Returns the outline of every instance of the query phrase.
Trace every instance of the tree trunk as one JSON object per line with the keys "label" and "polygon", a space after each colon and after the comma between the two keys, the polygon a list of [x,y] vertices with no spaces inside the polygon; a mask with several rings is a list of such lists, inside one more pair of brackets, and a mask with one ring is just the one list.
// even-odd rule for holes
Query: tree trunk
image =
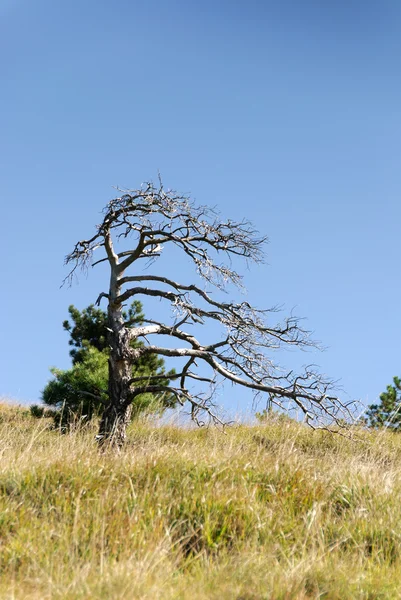
{"label": "tree trunk", "polygon": [[132,411],[131,400],[131,391],[130,380],[132,376],[130,357],[131,352],[128,333],[124,325],[120,309],[113,314],[109,310],[109,322],[113,327],[109,327],[108,335],[110,348],[108,392],[109,400],[102,416],[99,431],[99,439],[102,444],[107,443],[120,447],[124,444],[126,437],[126,430],[129,423]]}
{"label": "tree trunk", "polygon": [[110,290],[111,299],[108,309],[108,342],[110,347],[108,393],[109,399],[101,419],[98,438],[101,445],[107,444],[122,448],[126,438],[126,430],[129,423],[132,411],[131,401],[132,397],[130,383],[132,376],[130,339],[123,317],[121,304],[112,301],[118,297],[120,290],[118,279],[112,271]]}
{"label": "tree trunk", "polygon": [[98,438],[101,446],[106,446],[108,445],[120,448],[124,445],[126,438],[126,430],[131,418],[132,408],[132,404],[127,407],[115,405],[109,402],[104,411],[101,419]]}

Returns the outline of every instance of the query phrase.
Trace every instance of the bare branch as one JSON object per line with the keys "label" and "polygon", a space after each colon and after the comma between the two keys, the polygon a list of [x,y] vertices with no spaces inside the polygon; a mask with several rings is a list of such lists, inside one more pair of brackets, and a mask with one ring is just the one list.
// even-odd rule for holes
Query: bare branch
{"label": "bare branch", "polygon": [[109,299],[109,294],[103,292],[101,293],[100,293],[95,303],[95,305],[99,306],[102,298],[106,298]]}

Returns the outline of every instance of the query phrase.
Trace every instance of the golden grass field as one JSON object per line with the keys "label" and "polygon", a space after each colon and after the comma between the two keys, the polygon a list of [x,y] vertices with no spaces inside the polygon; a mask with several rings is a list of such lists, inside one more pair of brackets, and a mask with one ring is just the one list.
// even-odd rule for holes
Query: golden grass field
{"label": "golden grass field", "polygon": [[215,429],[189,430],[138,423],[131,426],[128,445],[122,452],[97,450],[93,429],[65,435],[50,430],[48,421],[32,419],[27,410],[0,404],[0,599],[102,599],[197,600],[372,599],[401,598],[401,435],[363,431],[355,432],[355,441],[325,432],[315,432],[287,419],[272,419],[263,425],[232,427],[225,435]]}

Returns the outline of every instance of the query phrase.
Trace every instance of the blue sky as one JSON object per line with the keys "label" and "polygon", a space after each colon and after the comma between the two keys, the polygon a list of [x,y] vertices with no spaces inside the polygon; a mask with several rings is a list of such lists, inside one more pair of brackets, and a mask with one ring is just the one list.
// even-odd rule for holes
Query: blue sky
{"label": "blue sky", "polygon": [[[323,371],[340,382],[349,396],[370,404],[401,369],[399,338],[401,330],[399,255],[401,169],[401,5],[397,0],[320,2],[219,1],[148,0],[144,2],[92,0],[49,1],[3,0],[0,4],[1,97],[0,180],[2,214],[0,323],[1,349],[0,394],[24,402],[36,402],[53,366],[68,368],[68,336],[60,327],[70,303],[82,308],[95,300],[106,280],[105,272],[92,272],[71,288],[58,287],[66,273],[62,260],[76,241],[90,235],[104,205],[114,194],[113,186],[134,188],[161,172],[166,186],[192,194],[199,202],[218,206],[223,215],[238,219],[249,218],[270,238],[265,266],[245,271],[249,300],[261,307],[282,303],[306,319],[305,324],[328,349],[322,354],[288,358],[288,362],[317,362]],[[249,395],[227,388],[222,402],[234,410],[247,410]]]}

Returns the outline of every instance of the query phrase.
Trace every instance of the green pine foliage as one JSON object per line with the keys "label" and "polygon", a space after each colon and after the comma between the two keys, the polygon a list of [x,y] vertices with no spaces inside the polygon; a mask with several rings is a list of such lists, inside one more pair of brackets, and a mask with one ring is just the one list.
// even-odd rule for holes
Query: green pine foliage
{"label": "green pine foliage", "polygon": [[[88,421],[101,414],[108,399],[108,361],[109,351],[107,345],[107,314],[101,309],[91,305],[81,311],[71,304],[69,308],[70,320],[63,321],[63,327],[70,335],[69,345],[73,347],[70,352],[73,368],[66,370],[51,368],[53,378],[47,384],[42,393],[42,400],[45,406],[53,408],[55,424],[63,429],[77,423]],[[161,376],[155,382],[159,385],[168,385],[169,377],[174,374],[174,369],[166,373],[163,359],[153,354],[145,356],[133,366],[133,377]],[[172,394],[166,394],[162,397],[147,393],[136,397],[133,409],[133,417],[143,412],[156,413],[175,406],[176,400]],[[124,317],[134,326],[143,323],[144,316],[141,303],[135,300]],[[42,412],[36,405],[30,409],[35,416],[41,416]],[[135,341],[133,347],[141,346],[141,342]]]}
{"label": "green pine foliage", "polygon": [[[83,360],[88,345],[100,351],[107,349],[107,313],[101,309],[91,305],[81,311],[71,304],[68,310],[72,322],[66,319],[63,323],[63,328],[70,333],[69,345],[73,347],[71,348],[70,355],[74,364]],[[134,301],[129,308],[124,314],[124,319],[130,323],[132,327],[142,325],[145,317],[142,309],[142,305],[140,301]],[[151,368],[152,372],[157,368],[156,362],[150,365],[150,361],[147,361]],[[163,360],[158,359],[158,363],[161,368],[164,364]],[[138,341],[134,346],[140,345]]]}
{"label": "green pine foliage", "polygon": [[89,345],[83,348],[82,359],[69,370],[61,370],[54,367],[50,369],[53,376],[42,392],[42,400],[45,405],[56,409],[55,421],[57,425],[75,422],[81,419],[85,421],[99,414],[107,400],[108,368],[108,355],[107,350],[100,351]]}
{"label": "green pine foliage", "polygon": [[385,427],[391,430],[396,431],[401,430],[401,379],[398,377],[394,377],[393,381],[393,385],[388,385],[387,390],[380,395],[380,403],[370,405],[366,413],[367,421],[369,426],[375,428]]}

